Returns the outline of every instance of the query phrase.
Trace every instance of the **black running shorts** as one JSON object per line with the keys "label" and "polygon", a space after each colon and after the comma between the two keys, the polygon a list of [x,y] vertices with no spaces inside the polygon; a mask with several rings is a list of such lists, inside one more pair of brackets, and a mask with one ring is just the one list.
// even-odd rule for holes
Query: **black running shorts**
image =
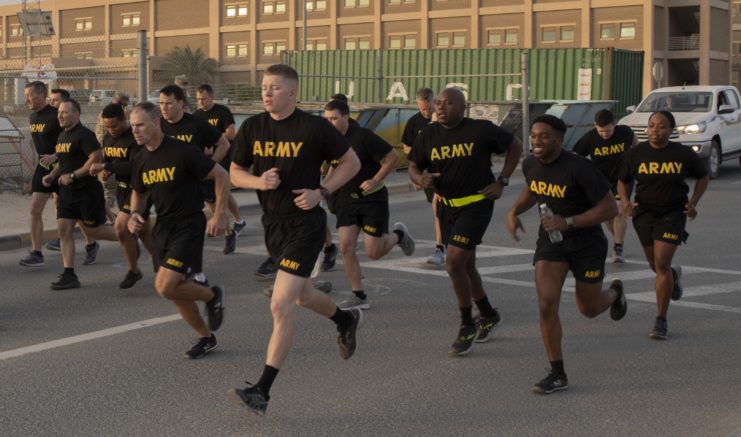
{"label": "black running shorts", "polygon": [[320,206],[306,213],[301,213],[289,216],[273,216],[263,215],[262,220],[266,247],[280,270],[298,276],[309,278],[319,254],[323,247],[326,234],[326,214]]}
{"label": "black running shorts", "polygon": [[105,200],[102,186],[97,180],[85,187],[80,189],[70,189],[66,187],[60,187],[59,191],[57,207],[57,219],[71,219],[80,220],[86,227],[96,227],[105,223],[107,219],[105,209]]}
{"label": "black running shorts", "polygon": [[336,206],[337,228],[356,225],[360,227],[365,234],[376,237],[380,237],[384,234],[388,234],[389,210],[388,201],[381,201],[347,202],[343,205],[339,204]]}
{"label": "black running shorts", "polygon": [[687,240],[689,236],[685,229],[687,217],[683,210],[676,209],[667,211],[655,211],[639,208],[634,212],[633,219],[633,225],[639,238],[640,242],[643,247],[653,246],[653,241],[660,241],[672,244],[679,245]]}
{"label": "black running shorts", "polygon": [[201,194],[205,202],[210,203],[216,203],[215,184],[215,180],[206,180],[201,182],[200,187]]}
{"label": "black running shorts", "polygon": [[206,223],[206,218],[202,211],[191,216],[175,219],[164,217],[158,217],[152,232],[153,255],[157,265],[187,276],[194,273],[202,272],[202,262]]}
{"label": "black running shorts", "polygon": [[[120,212],[129,215],[131,212],[131,206],[130,204],[132,192],[132,188],[127,184],[119,182],[116,189],[116,199],[118,208]],[[150,216],[150,212],[153,203],[150,195],[147,200],[146,208],[141,215],[145,220]]]}
{"label": "black running shorts", "polygon": [[600,283],[604,277],[604,270],[608,247],[608,242],[601,228],[595,228],[594,231],[583,231],[578,234],[564,237],[563,241],[559,243],[551,243],[547,233],[541,230],[537,241],[533,264],[539,261],[566,262],[575,279],[580,282],[591,283]]}
{"label": "black running shorts", "polygon": [[49,187],[44,186],[42,182],[43,177],[51,173],[51,166],[48,168],[39,163],[35,168],[32,180],[32,193],[50,193],[57,192],[59,188],[56,182],[55,182]]}
{"label": "black running shorts", "polygon": [[468,250],[474,250],[477,245],[481,244],[483,236],[487,229],[493,213],[494,202],[488,199],[484,199],[477,202],[461,207],[455,207],[447,206],[438,201],[437,208],[437,214],[439,218],[442,242],[445,245],[451,245]]}

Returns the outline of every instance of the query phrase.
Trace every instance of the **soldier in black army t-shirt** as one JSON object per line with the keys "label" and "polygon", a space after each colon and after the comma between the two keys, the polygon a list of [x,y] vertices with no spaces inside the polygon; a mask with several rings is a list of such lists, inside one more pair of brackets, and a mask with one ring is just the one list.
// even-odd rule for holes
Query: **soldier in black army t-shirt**
{"label": "soldier in black army t-shirt", "polygon": [[[523,161],[522,168],[527,185],[509,211],[507,227],[514,240],[518,240],[517,229],[524,230],[518,216],[536,204],[545,205],[552,210],[552,214],[542,216],[534,259],[541,332],[551,368],[549,375],[533,387],[534,393],[547,394],[568,388],[568,382],[564,368],[561,347],[561,325],[558,312],[562,288],[567,274],[571,269],[576,281],[575,291],[578,309],[587,317],[594,318],[610,307],[612,320],[619,320],[625,315],[627,308],[621,280],[614,280],[608,290],[602,290],[607,242],[600,223],[617,215],[617,207],[608,181],[592,163],[584,158],[565,151],[561,148],[566,127],[563,121],[551,114],[535,118],[531,126],[530,140],[533,154]],[[558,232],[563,241],[552,243],[548,232]]]}
{"label": "soldier in black army t-shirt", "polygon": [[[687,216],[693,220],[697,215],[696,206],[704,193],[709,182],[707,169],[694,151],[683,145],[668,141],[676,124],[672,114],[663,110],[651,114],[647,128],[648,140],[630,149],[623,160],[619,177],[618,189],[627,214],[633,216],[633,224],[651,269],[657,273],[655,284],[658,314],[650,335],[654,339],[663,340],[667,338],[667,315],[670,299],[679,300],[682,294],[681,277],[681,266],[672,266],[672,259],[678,247],[688,236],[685,230]],[[688,199],[689,187],[685,181],[687,177],[697,178],[692,196]],[[637,182],[635,200],[631,202],[628,187],[633,181]]]}
{"label": "soldier in black army t-shirt", "polygon": [[[225,170],[200,152],[194,144],[187,144],[164,135],[160,127],[161,120],[155,106],[148,101],[135,106],[130,117],[133,135],[138,143],[145,146],[133,159],[131,183],[133,190],[131,198],[131,211],[128,226],[130,232],[138,233],[146,222],[143,218],[146,202],[150,197],[157,213],[157,220],[152,233],[153,256],[159,267],[155,280],[155,289],[161,297],[171,300],[182,317],[201,338],[185,355],[192,359],[199,358],[218,346],[213,332],[220,328],[223,318],[223,288],[218,286],[208,287],[190,280],[188,276],[202,269],[204,234],[218,235],[226,229],[226,200],[229,188],[228,176]],[[216,185],[216,209],[212,218],[207,222],[203,213],[203,200],[199,190],[202,180],[214,180]],[[206,303],[208,326],[204,321],[198,310],[197,301]]]}
{"label": "soldier in black army t-shirt", "polygon": [[[365,253],[370,259],[377,260],[384,256],[398,243],[406,255],[411,256],[414,252],[414,242],[403,223],[397,222],[393,227],[401,232],[389,234],[388,224],[389,218],[388,191],[384,185],[384,179],[394,168],[398,160],[398,156],[391,145],[370,130],[359,126],[349,125],[349,108],[345,102],[334,100],[325,105],[324,116],[345,138],[357,155],[361,164],[360,171],[347,183],[337,191],[335,205],[340,251],[354,296],[350,299],[340,303],[339,307],[343,309],[357,308],[362,309],[370,308],[362,283],[361,269],[356,253],[357,240],[361,230],[364,234]],[[337,165],[337,161],[331,161],[332,168]]]}
{"label": "soldier in black army t-shirt", "polygon": [[[274,323],[263,373],[257,384],[241,389],[230,390],[232,399],[255,414],[264,415],[267,407],[270,388],[291,347],[294,329],[295,305],[299,304],[330,319],[338,325],[340,352],[343,359],[347,359],[354,353],[356,346],[356,332],[362,317],[361,309],[341,310],[325,294],[313,288],[309,277],[324,241],[326,230],[326,215],[319,202],[348,182],[359,170],[360,165],[357,157],[337,130],[326,120],[306,113],[296,108],[298,73],[288,65],[276,64],[265,69],[262,84],[262,97],[266,112],[249,118],[239,129],[232,157],[231,179],[233,184],[241,188],[256,189],[264,213],[262,220],[268,253],[274,257],[279,269],[274,284],[271,305]],[[323,162],[340,161],[332,174],[320,186],[320,169]]]}
{"label": "soldier in black army t-shirt", "polygon": [[[441,230],[442,241],[446,246],[446,267],[452,282],[461,316],[461,327],[450,351],[451,356],[467,355],[475,342],[485,342],[501,318],[498,312],[491,306],[476,268],[476,248],[481,242],[492,216],[495,200],[500,197],[518,163],[522,150],[521,142],[507,132],[487,120],[475,120],[464,117],[466,105],[463,93],[459,89],[447,88],[435,99],[435,108],[438,122],[423,130],[416,139],[409,156],[409,175],[415,183],[424,187],[433,188],[440,201],[438,208]],[[491,166],[491,154],[506,153],[506,158],[499,178],[495,179]],[[481,315],[476,322],[472,315],[472,300],[476,305]]]}
{"label": "soldier in black army t-shirt", "polygon": [[[101,119],[106,131],[102,139],[104,162],[92,164],[90,171],[94,177],[101,173],[104,182],[114,175],[116,184],[116,199],[119,211],[114,224],[114,230],[124,253],[128,264],[128,270],[125,277],[119,285],[120,289],[129,289],[144,276],[138,267],[139,248],[133,234],[128,231],[127,225],[131,211],[130,202],[132,189],[130,184],[133,158],[143,147],[136,142],[131,131],[124,108],[119,103],[113,103],[106,106],[101,113]],[[147,206],[142,215],[146,222],[138,234],[147,249],[151,254],[150,237],[150,225],[148,219],[151,204]]]}
{"label": "soldier in black army t-shirt", "polygon": [[629,126],[616,124],[613,113],[607,109],[602,109],[595,114],[594,122],[595,128],[586,133],[574,146],[573,151],[583,156],[589,156],[596,166],[608,179],[612,186],[612,192],[618,202],[618,215],[605,223],[608,230],[614,237],[613,262],[620,263],[625,261],[623,250],[627,219],[617,190],[617,181],[620,164],[625,152],[633,145],[637,144],[637,137]]}
{"label": "soldier in black army t-shirt", "polygon": [[71,99],[61,103],[58,109],[59,124],[65,130],[58,136],[55,151],[59,159],[59,165],[41,180],[44,186],[50,187],[55,181],[60,185],[57,209],[57,221],[64,267],[64,271],[50,287],[55,290],[77,288],[80,284],[74,270],[75,245],[72,233],[76,222],[80,220],[80,225],[87,235],[97,240],[117,241],[112,227],[103,225],[106,221],[103,190],[101,184],[89,174],[92,164],[103,160],[101,149],[94,133],[80,123],[80,107],[78,102]]}

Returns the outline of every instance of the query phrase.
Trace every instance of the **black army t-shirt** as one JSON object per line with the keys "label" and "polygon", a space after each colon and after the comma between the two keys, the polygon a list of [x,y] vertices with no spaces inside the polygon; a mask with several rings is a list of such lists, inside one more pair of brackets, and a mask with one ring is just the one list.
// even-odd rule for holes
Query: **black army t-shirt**
{"label": "black army t-shirt", "polygon": [[184,113],[182,118],[177,123],[171,123],[163,119],[161,121],[162,130],[165,135],[196,146],[203,152],[205,148],[215,147],[222,135],[217,129],[204,120],[191,114]]}
{"label": "black army t-shirt", "polygon": [[575,144],[573,151],[583,156],[588,156],[608,179],[613,184],[617,182],[621,159],[626,151],[631,147],[634,137],[634,133],[629,126],[621,125],[617,125],[610,139],[605,140],[599,134],[596,128],[589,131]]}
{"label": "black army t-shirt", "polygon": [[[364,191],[359,187],[365,181],[373,178],[377,173],[381,167],[380,161],[393,149],[386,141],[367,128],[363,128],[356,125],[349,125],[348,129],[344,136],[347,141],[359,158],[361,165],[359,172],[346,184],[338,191],[338,198],[342,199],[351,198],[352,194],[360,195]],[[379,200],[375,194],[384,195],[380,190],[365,196],[360,196],[359,200]],[[338,163],[337,159],[330,163],[334,168]]]}
{"label": "black army t-shirt", "polygon": [[[545,204],[557,215],[564,217],[571,217],[582,213],[592,208],[610,192],[611,186],[607,179],[592,162],[583,157],[568,152],[562,151],[559,157],[551,163],[543,164],[533,156],[529,156],[523,161],[522,168],[527,186],[536,198],[538,204]],[[601,229],[599,224],[592,227],[571,229],[564,234],[566,235]]]}
{"label": "black army t-shirt", "polygon": [[[59,159],[59,168],[62,174],[69,174],[83,166],[87,161],[90,154],[100,149],[100,146],[94,132],[79,123],[69,130],[65,130],[58,135],[55,151]],[[76,178],[67,188],[75,190],[87,188],[93,183],[97,183],[97,179],[87,174],[81,176],[76,174]]]}
{"label": "black army t-shirt", "polygon": [[203,179],[208,175],[215,165],[214,161],[207,157],[193,144],[187,144],[165,136],[157,149],[150,151],[145,147],[133,157],[131,185],[133,189],[140,193],[149,192],[157,213],[161,218],[174,219],[190,216],[202,211],[204,205],[202,196],[199,188]]}
{"label": "black army t-shirt", "polygon": [[277,167],[281,183],[275,190],[257,191],[260,203],[265,213],[271,215],[290,215],[304,212],[295,205],[293,201],[296,195],[291,191],[297,189],[319,189],[321,164],[325,161],[330,162],[342,157],[349,149],[347,142],[339,132],[327,120],[296,109],[290,116],[282,120],[275,120],[266,112],[254,116],[246,120],[238,131],[232,153],[232,161],[243,168],[253,167],[252,173],[258,177],[271,168]]}
{"label": "black army t-shirt", "polygon": [[129,183],[130,180],[133,158],[143,147],[137,143],[133,136],[131,129],[129,127],[121,137],[115,138],[108,133],[106,133],[102,141],[103,150],[105,161],[105,170],[114,173],[116,180],[120,182]]}
{"label": "black army t-shirt", "polygon": [[229,126],[235,124],[235,121],[232,113],[228,107],[219,104],[215,104],[207,111],[200,109],[196,110],[193,115],[204,120],[217,129],[223,134]]}
{"label": "black army t-shirt", "polygon": [[39,111],[31,113],[29,117],[29,127],[31,135],[36,151],[40,155],[52,154],[55,153],[55,147],[57,143],[57,137],[63,130],[59,124],[57,116],[57,109],[48,105]]}
{"label": "black army t-shirt", "polygon": [[624,157],[619,176],[624,183],[628,183],[634,180],[637,182],[635,200],[640,207],[671,208],[675,207],[682,209],[687,201],[689,187],[685,181],[685,177],[702,178],[708,175],[707,169],[695,152],[682,144],[671,142],[665,147],[660,149],[655,149],[647,142],[642,142],[629,150]]}
{"label": "black army t-shirt", "polygon": [[424,118],[421,113],[417,112],[414,116],[410,117],[405,126],[401,140],[402,143],[410,147],[412,147],[416,138],[423,129],[431,124],[431,119]]}
{"label": "black army t-shirt", "polygon": [[421,131],[416,140],[408,157],[421,171],[426,169],[431,173],[441,173],[434,181],[435,192],[446,198],[458,198],[475,194],[495,180],[491,167],[491,154],[499,154],[507,151],[513,139],[513,135],[487,120],[477,120],[465,118],[455,127],[449,130],[437,123],[433,124]]}

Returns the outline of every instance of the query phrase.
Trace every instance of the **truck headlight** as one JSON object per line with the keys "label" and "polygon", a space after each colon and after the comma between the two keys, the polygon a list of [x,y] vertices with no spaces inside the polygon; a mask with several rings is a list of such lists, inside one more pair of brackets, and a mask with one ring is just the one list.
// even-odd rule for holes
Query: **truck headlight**
{"label": "truck headlight", "polygon": [[698,123],[684,126],[677,126],[677,130],[680,135],[685,134],[689,135],[696,134],[704,133],[707,126],[706,122],[702,122]]}

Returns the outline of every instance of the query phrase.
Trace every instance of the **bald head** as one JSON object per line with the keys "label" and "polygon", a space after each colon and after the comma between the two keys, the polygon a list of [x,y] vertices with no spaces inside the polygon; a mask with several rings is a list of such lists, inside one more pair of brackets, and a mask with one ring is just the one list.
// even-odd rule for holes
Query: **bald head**
{"label": "bald head", "polygon": [[437,121],[445,128],[449,129],[458,125],[464,117],[466,106],[464,94],[458,89],[454,88],[445,88],[438,96],[435,100],[435,112],[437,116]]}

